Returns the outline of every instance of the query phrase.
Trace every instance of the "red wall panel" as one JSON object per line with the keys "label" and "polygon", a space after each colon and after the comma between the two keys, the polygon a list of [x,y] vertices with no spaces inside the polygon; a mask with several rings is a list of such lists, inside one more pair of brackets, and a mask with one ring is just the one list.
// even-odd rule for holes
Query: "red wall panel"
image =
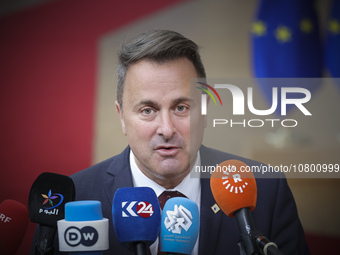
{"label": "red wall panel", "polygon": [[[90,166],[91,162],[95,104],[97,57],[97,42],[102,35],[176,2],[180,0],[170,0],[160,1],[156,0],[134,1],[126,1],[98,0],[59,0],[44,4],[0,18],[0,95],[1,139],[0,157],[1,161],[0,194],[0,203],[6,199],[15,199],[27,205],[28,193],[33,182],[40,173],[48,171],[68,175]],[[18,254],[27,254],[30,244],[35,224],[30,224],[26,237]]]}

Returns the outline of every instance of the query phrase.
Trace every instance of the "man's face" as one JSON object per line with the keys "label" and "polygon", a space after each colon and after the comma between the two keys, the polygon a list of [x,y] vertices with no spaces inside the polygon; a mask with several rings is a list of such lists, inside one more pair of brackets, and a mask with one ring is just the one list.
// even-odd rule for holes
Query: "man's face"
{"label": "man's face", "polygon": [[[202,142],[205,125],[205,118],[200,115],[200,90],[196,89],[194,93],[190,93],[190,78],[198,78],[193,64],[185,58],[181,58],[173,61],[160,64],[146,60],[142,60],[132,65],[128,70],[124,86],[123,101],[123,109],[120,109],[118,103],[115,104],[121,121],[123,132],[128,137],[128,142],[136,158],[136,163],[143,173],[153,180],[169,180],[184,177],[190,170],[196,159],[196,154]],[[190,117],[195,129],[191,131],[192,139],[190,144]]]}

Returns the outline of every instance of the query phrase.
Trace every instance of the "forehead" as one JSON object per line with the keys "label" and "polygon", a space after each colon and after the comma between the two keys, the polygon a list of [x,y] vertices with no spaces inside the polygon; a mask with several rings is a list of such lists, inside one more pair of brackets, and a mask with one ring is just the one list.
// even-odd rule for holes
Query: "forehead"
{"label": "forehead", "polygon": [[192,62],[185,58],[182,58],[171,61],[162,63],[153,62],[155,61],[143,60],[139,61],[130,66],[127,72],[125,81],[123,98],[127,99],[133,95],[136,97],[141,96],[152,96],[161,97],[169,96],[170,92],[174,97],[176,93],[185,93],[190,96],[190,82],[192,78],[197,78],[197,74]]}

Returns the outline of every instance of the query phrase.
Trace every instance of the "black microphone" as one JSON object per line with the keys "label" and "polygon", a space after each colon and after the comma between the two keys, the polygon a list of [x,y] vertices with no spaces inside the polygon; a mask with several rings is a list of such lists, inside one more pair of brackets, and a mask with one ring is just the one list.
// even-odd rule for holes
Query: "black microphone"
{"label": "black microphone", "polygon": [[230,217],[235,217],[240,233],[240,239],[239,244],[241,255],[263,254],[268,255],[283,255],[275,243],[271,242],[256,229],[252,218],[251,211],[255,209],[257,198],[257,190],[256,181],[252,172],[241,171],[249,167],[244,163],[237,160],[227,160],[218,165],[221,167],[218,169],[224,169],[224,171],[217,171],[212,174],[210,181],[212,193],[217,203],[225,214]]}
{"label": "black microphone", "polygon": [[31,222],[37,223],[39,226],[39,230],[37,242],[35,244],[35,255],[52,255],[54,251],[54,247],[53,245],[57,228],[57,221],[65,218],[65,204],[74,200],[75,198],[75,187],[72,179],[68,176],[46,172],[39,175],[32,185],[29,195],[28,204],[29,215]]}

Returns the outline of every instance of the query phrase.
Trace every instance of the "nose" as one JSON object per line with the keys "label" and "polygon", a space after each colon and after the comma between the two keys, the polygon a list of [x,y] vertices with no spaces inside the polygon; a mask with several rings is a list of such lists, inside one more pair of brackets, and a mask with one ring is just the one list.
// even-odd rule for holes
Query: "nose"
{"label": "nose", "polygon": [[164,138],[168,140],[169,139],[175,134],[176,130],[172,117],[170,112],[166,111],[160,113],[158,117],[159,124],[158,122],[157,134],[164,137]]}

